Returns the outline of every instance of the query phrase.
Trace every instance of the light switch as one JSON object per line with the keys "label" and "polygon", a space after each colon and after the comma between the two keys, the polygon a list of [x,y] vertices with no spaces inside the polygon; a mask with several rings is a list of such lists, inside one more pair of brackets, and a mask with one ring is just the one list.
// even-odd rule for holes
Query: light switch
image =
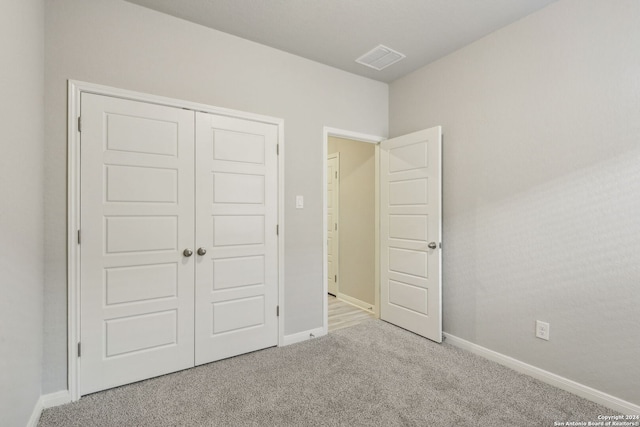
{"label": "light switch", "polygon": [[300,209],[304,208],[304,197],[301,195],[297,195],[296,198],[296,209]]}

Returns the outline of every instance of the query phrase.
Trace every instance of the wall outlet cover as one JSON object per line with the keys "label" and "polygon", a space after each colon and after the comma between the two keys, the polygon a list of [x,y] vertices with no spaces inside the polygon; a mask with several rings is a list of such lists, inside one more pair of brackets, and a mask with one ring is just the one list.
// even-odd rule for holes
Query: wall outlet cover
{"label": "wall outlet cover", "polygon": [[549,340],[550,332],[550,327],[549,323],[537,320],[536,325],[535,336],[540,339]]}

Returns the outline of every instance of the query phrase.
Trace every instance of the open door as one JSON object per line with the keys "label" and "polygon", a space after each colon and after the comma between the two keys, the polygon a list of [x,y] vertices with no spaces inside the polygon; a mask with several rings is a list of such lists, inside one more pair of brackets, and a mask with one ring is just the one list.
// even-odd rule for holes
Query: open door
{"label": "open door", "polygon": [[441,126],[431,128],[381,142],[380,147],[380,259],[381,319],[437,342],[442,342],[441,284]]}
{"label": "open door", "polygon": [[339,246],[338,224],[339,218],[339,177],[340,153],[333,153],[328,156],[327,163],[327,259],[328,263],[327,267],[328,271],[327,279],[328,283],[328,293],[334,296],[338,296]]}

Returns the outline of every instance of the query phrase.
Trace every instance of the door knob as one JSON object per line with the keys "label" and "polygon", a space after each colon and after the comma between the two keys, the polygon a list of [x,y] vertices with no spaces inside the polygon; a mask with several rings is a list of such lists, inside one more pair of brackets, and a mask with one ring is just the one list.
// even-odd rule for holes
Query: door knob
{"label": "door knob", "polygon": [[183,255],[186,257],[189,257],[193,255],[193,251],[192,250],[187,248],[183,251]]}
{"label": "door knob", "polygon": [[430,242],[428,245],[429,248],[431,249],[435,249],[437,248],[437,244],[434,242]]}
{"label": "door knob", "polygon": [[198,249],[197,252],[198,255],[201,256],[205,255],[207,251],[206,250],[206,249],[202,247]]}

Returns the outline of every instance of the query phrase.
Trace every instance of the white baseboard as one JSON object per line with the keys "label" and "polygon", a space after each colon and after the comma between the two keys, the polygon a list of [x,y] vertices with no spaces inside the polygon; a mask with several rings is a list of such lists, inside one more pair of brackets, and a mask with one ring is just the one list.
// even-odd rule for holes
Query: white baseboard
{"label": "white baseboard", "polygon": [[323,327],[319,327],[321,328],[317,328],[310,330],[304,331],[297,333],[289,335],[284,335],[284,341],[283,345],[285,346],[314,338],[317,338],[321,336],[326,335],[326,332]]}
{"label": "white baseboard", "polygon": [[339,299],[345,302],[355,306],[371,313],[374,313],[374,305],[360,300],[342,293],[337,292],[339,293],[335,296]]}
{"label": "white baseboard", "polygon": [[614,410],[627,415],[640,415],[640,406],[576,382],[505,355],[470,342],[447,333],[444,334],[446,338],[446,342],[453,345],[510,368],[516,371],[535,378],[546,383]]}
{"label": "white baseboard", "polygon": [[68,403],[72,402],[71,401],[70,395],[68,390],[63,390],[58,392],[48,394],[40,396],[35,405],[26,427],[37,427],[41,414],[44,409]]}
{"label": "white baseboard", "polygon": [[42,395],[36,402],[33,409],[32,413],[27,423],[26,427],[37,427],[41,414],[44,408],[43,406],[42,399]]}
{"label": "white baseboard", "polygon": [[69,403],[71,402],[71,398],[70,394],[68,390],[62,390],[57,392],[46,394],[41,397],[42,404],[45,409]]}

